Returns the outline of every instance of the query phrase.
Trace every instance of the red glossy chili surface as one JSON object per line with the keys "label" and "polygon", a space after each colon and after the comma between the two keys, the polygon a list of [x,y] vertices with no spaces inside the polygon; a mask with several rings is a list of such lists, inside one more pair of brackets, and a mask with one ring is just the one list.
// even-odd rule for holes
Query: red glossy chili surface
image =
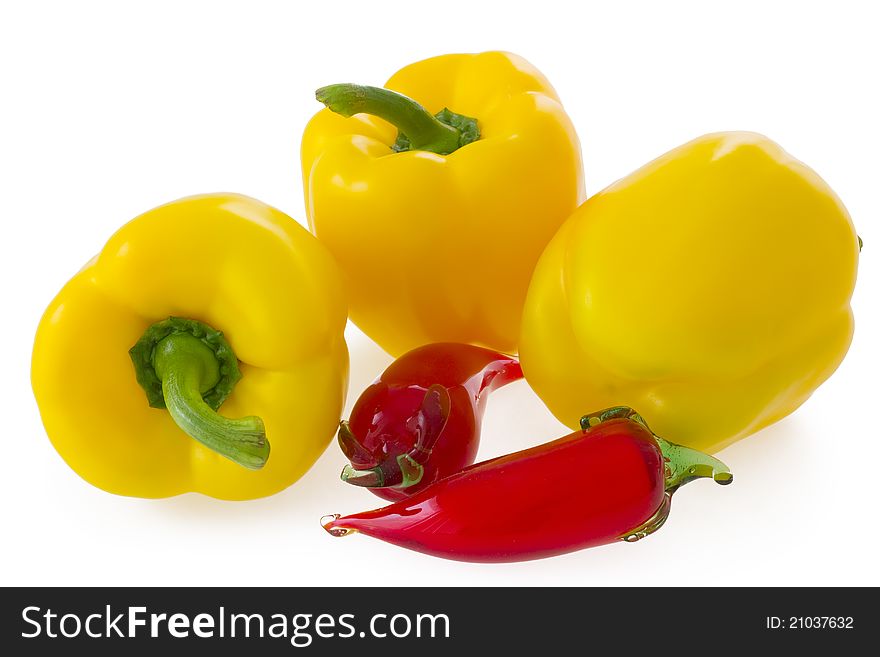
{"label": "red glossy chili surface", "polygon": [[[432,483],[473,463],[479,444],[480,427],[488,393],[523,376],[517,359],[476,346],[452,343],[438,343],[423,346],[406,353],[389,366],[376,382],[365,389],[355,404],[348,425],[350,436],[345,438],[340,431],[340,443],[353,468],[359,471],[381,468],[385,486],[370,486],[371,491],[388,500],[404,499]],[[403,487],[397,458],[414,450],[421,436],[428,444],[428,451],[415,456],[424,469],[419,483]],[[427,398],[429,390],[441,400]]]}
{"label": "red glossy chili surface", "polygon": [[651,518],[665,501],[664,462],[659,446],[648,429],[628,419],[611,420],[584,432],[577,432],[552,442],[469,467],[438,482],[407,499],[377,510],[338,518],[324,525],[332,533],[354,530],[403,547],[438,556],[468,561],[510,561],[540,558],[615,541]]}

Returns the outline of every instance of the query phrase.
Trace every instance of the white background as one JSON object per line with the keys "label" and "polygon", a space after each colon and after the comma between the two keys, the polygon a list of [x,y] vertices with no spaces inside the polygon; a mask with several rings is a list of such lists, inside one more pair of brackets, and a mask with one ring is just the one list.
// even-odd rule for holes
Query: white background
{"label": "white background", "polygon": [[[594,3],[578,2],[371,2],[342,2],[4,2],[0,11],[0,179],[3,235],[0,398],[3,402],[0,490],[0,584],[221,585],[465,584],[470,585],[746,585],[878,585],[878,399],[878,272],[880,195],[877,19],[868,2]],[[312,90],[330,82],[380,83],[406,63],[436,54],[508,49],[529,59],[551,79],[580,132],[589,194],[702,132],[737,129],[761,131],[817,170],[843,198],[865,243],[854,302],[857,332],[850,353],[836,374],[795,415],[720,453],[737,475],[731,488],[698,481],[677,493],[670,521],[659,533],[634,545],[616,544],[542,561],[508,565],[473,565],[433,559],[361,536],[332,540],[317,524],[322,514],[370,509],[378,499],[337,479],[344,460],[334,444],[300,482],[270,499],[230,504],[191,494],[159,502],[113,496],[87,485],[60,460],[44,434],[29,384],[30,350],[39,315],[57,291],[123,222],[163,202],[199,192],[236,191],[260,198],[304,222],[298,153],[301,130],[317,106]],[[489,402],[480,457],[490,457],[566,434],[522,381],[498,392]],[[348,409],[361,391],[391,360],[352,326],[348,329],[352,365]]]}

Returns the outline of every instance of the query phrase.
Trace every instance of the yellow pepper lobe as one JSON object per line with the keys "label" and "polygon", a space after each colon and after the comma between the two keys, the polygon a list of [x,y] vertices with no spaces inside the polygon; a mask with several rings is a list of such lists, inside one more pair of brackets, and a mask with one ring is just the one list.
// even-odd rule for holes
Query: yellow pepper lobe
{"label": "yellow pepper lobe", "polygon": [[[447,55],[412,64],[392,76],[383,90],[353,85],[332,85],[318,91],[319,98],[349,118],[328,109],[318,112],[306,128],[302,142],[303,182],[310,228],[335,256],[345,276],[353,321],[390,354],[398,355],[425,343],[447,341],[474,343],[507,353],[516,352],[522,306],[531,273],[543,247],[584,196],[580,146],[573,127],[548,81],[520,57],[507,53],[490,52],[473,55]],[[458,134],[453,139],[443,135],[451,126]]]}
{"label": "yellow pepper lobe", "polygon": [[659,434],[702,451],[716,451],[793,412],[839,366],[852,338],[853,320],[849,304],[856,280],[858,240],[848,213],[836,195],[816,173],[761,135],[740,132],[705,135],[664,155],[588,200],[572,215],[549,244],[535,269],[524,311],[520,355],[526,378],[551,410],[563,423],[576,428],[586,400],[589,406],[631,406],[639,409]]}
{"label": "yellow pepper lobe", "polygon": [[[347,313],[341,277],[331,256],[317,240],[286,215],[254,199],[232,194],[214,194],[183,199],[151,210],[120,228],[98,255],[67,283],[47,309],[37,330],[32,361],[32,385],[49,438],[69,466],[93,485],[117,494],[154,498],[194,491],[222,499],[249,499],[273,494],[292,484],[311,466],[335,434],[347,385],[348,355],[343,336]],[[222,332],[239,363],[240,381],[228,360],[211,361],[220,347],[208,340],[214,353],[204,353],[204,345],[159,343],[167,348],[150,351],[157,374],[151,398],[139,384],[129,352],[149,327],[170,317],[185,317]],[[217,420],[224,432],[232,422],[241,439],[234,462],[210,443]],[[149,407],[158,393],[163,407],[171,396],[192,402],[175,409],[192,415],[173,417],[169,409]],[[186,434],[187,423],[207,422],[203,443]],[[176,361],[182,352],[195,359],[192,367],[180,369]],[[273,438],[270,458],[263,433]]]}

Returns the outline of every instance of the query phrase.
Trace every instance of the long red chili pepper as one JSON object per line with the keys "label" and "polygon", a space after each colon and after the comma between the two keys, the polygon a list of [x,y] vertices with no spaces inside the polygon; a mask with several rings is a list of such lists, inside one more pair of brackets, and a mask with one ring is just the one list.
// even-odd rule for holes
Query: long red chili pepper
{"label": "long red chili pepper", "polygon": [[412,497],[377,510],[341,517],[337,515],[322,518],[322,524],[333,537],[359,532],[407,548],[437,556],[464,561],[501,562],[537,559],[620,540],[635,541],[657,530],[668,517],[672,492],[693,479],[712,476],[718,484],[730,484],[733,477],[721,461],[692,449],[670,443],[654,435],[639,415],[628,407],[616,407],[582,418],[582,431],[539,446],[471,466],[432,485]]}
{"label": "long red chili pepper", "polygon": [[363,392],[355,404],[349,421],[340,423],[338,438],[341,448],[352,464],[343,469],[342,479],[348,483],[367,487],[384,499],[401,500],[423,489],[433,482],[472,464],[476,456],[487,393],[523,377],[517,359],[475,346],[453,343],[437,343],[423,346],[406,353],[389,366],[378,379]]}

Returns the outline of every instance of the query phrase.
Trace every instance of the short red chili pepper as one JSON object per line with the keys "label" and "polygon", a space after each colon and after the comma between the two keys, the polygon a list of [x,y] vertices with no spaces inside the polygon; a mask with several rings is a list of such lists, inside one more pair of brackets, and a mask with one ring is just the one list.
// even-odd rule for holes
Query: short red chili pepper
{"label": "short red chili pepper", "polygon": [[471,466],[436,483],[408,499],[377,510],[341,517],[337,515],[322,518],[322,526],[335,537],[358,532],[410,549],[450,559],[481,562],[505,562],[538,559],[619,540],[635,541],[657,530],[669,515],[671,495],[677,488],[693,479],[712,476],[718,484],[729,484],[733,478],[726,466],[715,458],[656,437],[637,413],[626,407],[616,407],[582,418],[582,430],[539,446]]}
{"label": "short red chili pepper", "polygon": [[480,427],[488,393],[524,376],[517,359],[480,347],[454,343],[437,343],[423,346],[406,353],[389,366],[378,379],[363,392],[355,404],[349,421],[340,423],[338,438],[341,448],[351,463],[343,470],[342,479],[348,483],[368,487],[377,495],[387,500],[401,500],[425,488],[432,483],[473,463],[479,443]]}

